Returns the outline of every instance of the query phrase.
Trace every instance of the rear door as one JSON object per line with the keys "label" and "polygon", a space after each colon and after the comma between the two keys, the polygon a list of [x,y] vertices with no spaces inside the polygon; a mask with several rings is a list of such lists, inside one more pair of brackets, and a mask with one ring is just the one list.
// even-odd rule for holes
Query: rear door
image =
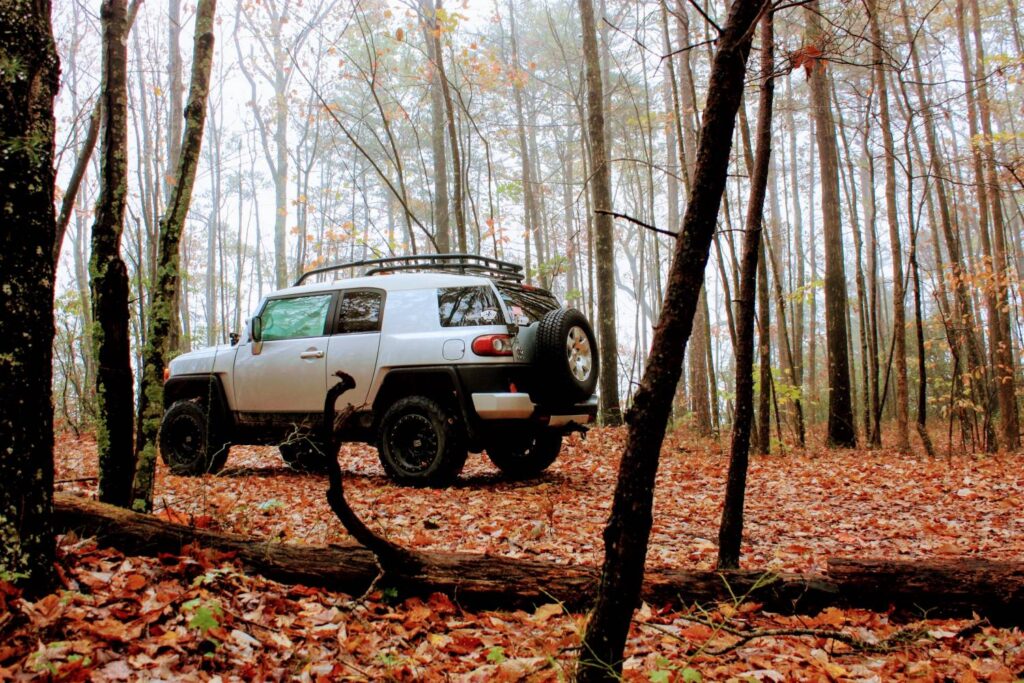
{"label": "rear door", "polygon": [[365,403],[376,369],[384,307],[385,291],[376,289],[361,288],[341,291],[334,323],[334,333],[330,338],[327,351],[327,386],[333,386],[338,380],[333,373],[343,370],[354,378],[356,386],[339,397],[336,406],[340,410],[351,404],[358,409]]}
{"label": "rear door", "polygon": [[237,411],[243,413],[321,413],[327,386],[326,359],[329,339],[328,330],[336,295],[331,292],[268,299],[261,312],[263,344],[260,353],[254,353],[255,345],[251,341],[237,350],[233,375]]}

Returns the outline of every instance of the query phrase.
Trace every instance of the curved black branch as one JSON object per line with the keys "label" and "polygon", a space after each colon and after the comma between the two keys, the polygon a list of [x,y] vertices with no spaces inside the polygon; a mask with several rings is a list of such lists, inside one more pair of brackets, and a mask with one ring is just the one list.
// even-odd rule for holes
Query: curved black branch
{"label": "curved black branch", "polygon": [[383,572],[394,571],[401,574],[412,574],[423,566],[421,558],[414,552],[397,545],[382,537],[366,526],[348,503],[344,495],[343,478],[337,459],[340,442],[336,435],[339,426],[343,426],[354,412],[351,405],[337,415],[335,408],[336,401],[343,394],[356,386],[353,376],[339,370],[334,374],[341,380],[328,390],[325,399],[320,443],[323,447],[329,484],[326,496],[332,510],[349,533],[361,544],[373,552]]}

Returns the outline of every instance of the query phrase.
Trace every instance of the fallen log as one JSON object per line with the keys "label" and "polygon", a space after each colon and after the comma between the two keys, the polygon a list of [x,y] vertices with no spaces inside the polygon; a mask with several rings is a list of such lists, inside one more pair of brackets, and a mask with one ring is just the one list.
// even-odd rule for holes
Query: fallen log
{"label": "fallen log", "polygon": [[1009,625],[1024,625],[1024,563],[967,558],[961,558],[936,561],[830,558],[827,562],[829,581],[834,584],[847,602],[867,609],[884,610],[890,605],[914,607],[922,614],[934,609],[940,614],[970,615],[973,611],[995,623]]}
{"label": "fallen log", "polygon": [[[763,604],[765,610],[784,613],[815,613],[827,606],[858,607],[886,610],[909,616],[969,616],[972,612],[1006,625],[1024,625],[1024,564],[975,560],[922,562],[918,561],[829,559],[829,575],[736,570],[724,572],[692,570],[651,570],[646,573],[642,598],[654,605],[731,602],[736,597]],[[58,493],[55,497],[55,524],[58,530],[75,533],[134,555],[179,554],[186,545],[194,544],[234,554],[246,569],[280,582],[320,587],[360,595],[378,578],[379,567],[372,552],[356,544],[313,546],[284,543],[177,524],[76,496]],[[558,600],[571,609],[587,609],[595,597],[599,576],[598,567],[465,553],[418,551],[422,564],[408,572],[390,571],[384,582],[406,593],[445,592],[469,607],[526,607]]]}

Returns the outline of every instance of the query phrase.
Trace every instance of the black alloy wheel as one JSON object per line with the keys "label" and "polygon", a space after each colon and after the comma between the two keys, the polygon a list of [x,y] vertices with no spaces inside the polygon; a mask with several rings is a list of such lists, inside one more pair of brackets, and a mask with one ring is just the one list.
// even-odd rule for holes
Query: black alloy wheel
{"label": "black alloy wheel", "polygon": [[221,435],[219,427],[203,405],[196,400],[182,400],[176,402],[166,411],[162,421],[159,436],[159,449],[163,460],[173,474],[197,476],[208,473],[215,474],[222,469],[227,459],[230,443]]}
{"label": "black alloy wheel", "polygon": [[416,486],[446,487],[452,484],[461,472],[467,456],[464,429],[453,413],[434,400],[423,396],[412,396],[397,401],[385,413],[380,424],[378,447],[379,458],[387,474],[396,482]]}

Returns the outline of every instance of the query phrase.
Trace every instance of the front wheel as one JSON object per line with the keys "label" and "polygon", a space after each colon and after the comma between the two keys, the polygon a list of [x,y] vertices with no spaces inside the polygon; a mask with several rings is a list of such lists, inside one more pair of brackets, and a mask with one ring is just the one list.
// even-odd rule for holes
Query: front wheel
{"label": "front wheel", "polygon": [[487,456],[504,474],[513,479],[525,479],[537,476],[549,467],[556,459],[560,451],[562,443],[562,434],[557,432],[544,431],[524,437],[505,439],[498,443],[487,446]]}
{"label": "front wheel", "polygon": [[207,473],[215,474],[223,468],[231,445],[222,435],[221,426],[202,404],[195,400],[181,400],[172,404],[163,417],[159,434],[159,446],[162,459],[173,474],[197,476]]}
{"label": "front wheel", "polygon": [[463,428],[454,414],[432,399],[421,396],[412,396],[397,401],[386,411],[380,423],[378,447],[379,458],[388,476],[398,483],[415,486],[447,487],[455,481],[463,469],[468,454]]}

